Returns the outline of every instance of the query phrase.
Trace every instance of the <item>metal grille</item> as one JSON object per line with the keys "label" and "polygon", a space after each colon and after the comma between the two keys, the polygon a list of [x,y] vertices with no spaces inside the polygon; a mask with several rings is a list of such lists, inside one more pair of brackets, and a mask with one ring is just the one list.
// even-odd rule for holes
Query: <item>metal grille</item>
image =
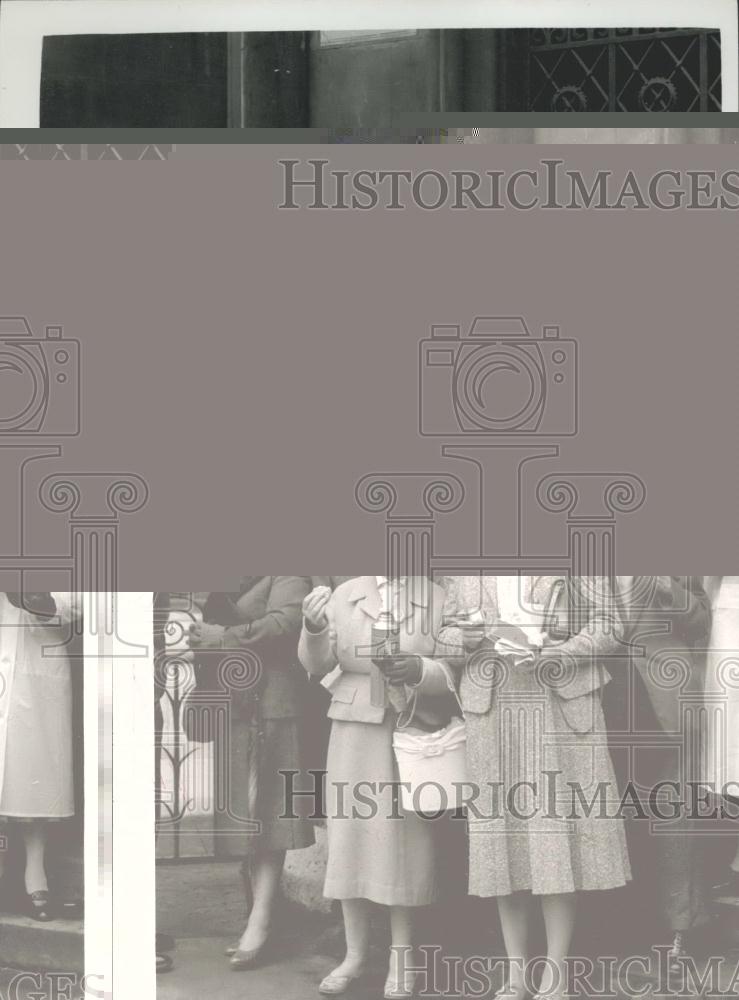
{"label": "metal grille", "polygon": [[158,860],[213,859],[218,857],[218,839],[214,834],[218,776],[213,742],[201,743],[188,741],[183,721],[183,714],[187,697],[194,685],[194,672],[186,658],[182,658],[183,637],[191,623],[202,618],[192,593],[170,593],[170,608],[164,634],[164,648],[158,656],[157,673],[160,690],[159,705],[162,714],[161,751],[159,759],[159,808],[157,854]]}
{"label": "metal grille", "polygon": [[534,29],[529,32],[528,61],[529,111],[607,111],[721,111],[721,48],[719,32],[690,29],[606,29]]}

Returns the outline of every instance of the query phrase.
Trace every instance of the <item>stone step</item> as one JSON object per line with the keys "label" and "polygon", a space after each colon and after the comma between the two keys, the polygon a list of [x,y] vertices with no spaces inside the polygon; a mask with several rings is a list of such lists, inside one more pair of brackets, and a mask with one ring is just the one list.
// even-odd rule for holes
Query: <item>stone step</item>
{"label": "stone step", "polygon": [[286,898],[316,913],[330,914],[332,910],[331,902],[323,894],[327,853],[326,829],[317,825],[314,829],[315,841],[314,845],[306,849],[287,852],[283,883],[283,890]]}
{"label": "stone step", "polygon": [[0,966],[20,970],[61,972],[80,975],[84,969],[84,944],[83,925],[81,920],[55,920],[47,922],[36,921],[30,917],[10,914],[0,914]]}

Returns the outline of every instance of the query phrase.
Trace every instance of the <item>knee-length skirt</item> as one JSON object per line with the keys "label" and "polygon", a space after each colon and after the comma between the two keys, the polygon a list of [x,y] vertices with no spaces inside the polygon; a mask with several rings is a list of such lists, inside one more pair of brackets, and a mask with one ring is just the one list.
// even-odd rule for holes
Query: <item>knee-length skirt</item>
{"label": "knee-length skirt", "polygon": [[19,819],[43,818],[56,819],[74,815],[74,792],[72,732],[72,693],[70,663],[62,659],[45,658],[38,656],[17,657],[10,688],[5,736],[5,759],[0,796],[0,816]]}
{"label": "knee-length skirt", "polygon": [[434,842],[434,822],[403,811],[397,799],[397,773],[392,744],[395,718],[389,711],[382,725],[333,720],[327,760],[326,803],[328,842],[328,858],[324,892],[327,897],[337,899],[361,898],[392,906],[421,906],[436,901],[439,893],[439,875]]}
{"label": "knee-length skirt", "polygon": [[470,864],[469,889],[472,895],[487,897],[527,890],[539,895],[612,888],[624,885],[631,878],[623,820],[619,815],[619,792],[607,743],[602,709],[597,692],[592,696],[593,729],[582,734],[570,728],[564,716],[558,694],[543,688],[532,671],[515,672],[501,691],[496,693],[488,713],[467,716],[467,749],[469,776],[478,791],[477,810],[468,809]]}
{"label": "knee-length skirt", "polygon": [[260,724],[240,719],[231,721],[228,747],[223,757],[228,760],[227,807],[216,811],[215,830],[218,851],[221,856],[244,857],[253,853],[306,848],[314,842],[313,827],[308,817],[315,810],[308,796],[290,795],[290,791],[309,791],[308,776],[304,775],[300,728],[297,718],[262,720]]}

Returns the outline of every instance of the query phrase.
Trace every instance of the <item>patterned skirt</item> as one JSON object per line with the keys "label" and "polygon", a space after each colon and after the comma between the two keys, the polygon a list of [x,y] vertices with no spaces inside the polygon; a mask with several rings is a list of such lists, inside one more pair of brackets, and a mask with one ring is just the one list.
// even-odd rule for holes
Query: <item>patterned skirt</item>
{"label": "patterned skirt", "polygon": [[479,795],[473,808],[468,807],[470,851],[469,892],[480,897],[507,895],[521,890],[545,895],[623,886],[631,877],[623,821],[618,815],[619,794],[606,737],[603,714],[598,695],[592,695],[594,727],[587,733],[574,732],[564,719],[558,694],[542,687],[533,671],[514,671],[502,690],[496,693],[490,710],[484,715],[467,714],[467,746],[469,777]]}

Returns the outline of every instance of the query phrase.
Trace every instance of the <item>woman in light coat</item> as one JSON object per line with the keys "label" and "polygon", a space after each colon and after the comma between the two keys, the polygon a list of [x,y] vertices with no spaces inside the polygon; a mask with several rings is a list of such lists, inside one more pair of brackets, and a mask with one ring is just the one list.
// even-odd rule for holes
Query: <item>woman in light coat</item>
{"label": "woman in light coat", "polygon": [[[436,856],[434,824],[403,810],[397,800],[397,773],[392,746],[398,702],[388,684],[417,700],[413,725],[428,730],[440,729],[451,719],[453,704],[446,668],[434,658],[436,636],[440,627],[444,595],[442,588],[421,577],[389,579],[368,576],[349,579],[331,592],[328,587],[316,587],[303,603],[304,622],[299,644],[299,658],[309,673],[324,676],[323,684],[332,695],[329,713],[332,723],[327,763],[326,794],[328,857],[324,892],[327,897],[341,900],[346,934],[346,957],[320,984],[320,993],[331,995],[343,994],[365,971],[369,945],[369,902],[384,905],[390,910],[391,948],[385,997],[410,998],[413,988],[413,975],[404,967],[412,944],[412,915],[415,908],[437,901],[442,859]],[[394,609],[399,628],[400,656],[380,662],[387,684],[371,660],[372,627],[377,623],[383,602]]]}
{"label": "woman in light coat", "polygon": [[[13,822],[23,837],[25,848],[25,908],[35,920],[52,920],[54,907],[50,901],[45,860],[48,823],[74,815],[72,747],[72,695],[70,662],[65,643],[70,637],[69,626],[81,614],[77,594],[26,592],[22,594],[0,593],[0,778],[0,817]],[[4,860],[0,854],[0,869]]]}

